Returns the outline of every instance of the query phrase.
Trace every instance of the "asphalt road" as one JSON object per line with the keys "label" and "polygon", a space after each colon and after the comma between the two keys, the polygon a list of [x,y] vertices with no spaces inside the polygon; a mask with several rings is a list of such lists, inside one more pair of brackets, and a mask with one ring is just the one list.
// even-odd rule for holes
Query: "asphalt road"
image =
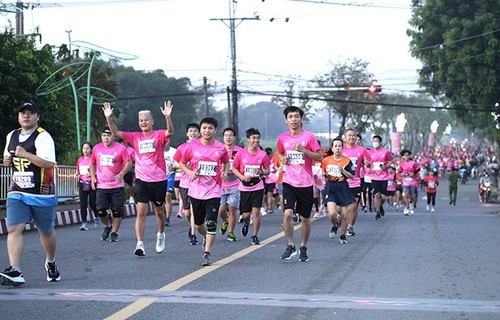
{"label": "asphalt road", "polygon": [[[426,212],[424,201],[420,200],[415,215],[407,216],[393,210],[386,210],[386,217],[375,222],[373,213],[360,213],[355,229],[358,235],[348,238],[349,244],[342,245],[328,238],[329,222],[325,217],[313,222],[309,246],[310,262],[299,262],[296,258],[286,261],[279,258],[286,244],[281,231],[281,216],[279,212],[263,217],[260,234],[261,246],[251,246],[249,237],[242,238],[237,224],[238,242],[229,242],[219,234],[212,254],[213,266],[200,267],[202,246],[189,246],[186,220],[173,218],[173,225],[167,228],[167,249],[160,255],[154,250],[156,230],[154,216],[148,216],[145,242],[146,257],[135,257],[134,217],[123,220],[118,244],[100,240],[101,228],[82,232],[76,225],[58,228],[58,261],[62,278],[58,284],[45,281],[44,256],[36,232],[26,232],[22,269],[27,283],[20,288],[0,287],[0,319],[204,319],[427,319],[500,319],[500,204],[479,204],[476,193],[476,181],[459,186],[459,199],[456,206],[449,206],[444,181],[438,192],[436,213]],[[2,268],[8,265],[5,237],[0,237],[0,263]],[[294,234],[298,246],[300,229]]]}

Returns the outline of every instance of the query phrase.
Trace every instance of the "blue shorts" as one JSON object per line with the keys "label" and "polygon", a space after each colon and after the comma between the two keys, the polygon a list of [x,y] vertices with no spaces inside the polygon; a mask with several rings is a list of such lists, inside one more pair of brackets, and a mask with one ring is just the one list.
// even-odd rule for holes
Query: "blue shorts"
{"label": "blue shorts", "polygon": [[16,198],[8,197],[6,202],[7,214],[6,221],[7,227],[15,225],[24,224],[29,223],[32,218],[35,226],[44,234],[51,234],[54,230],[54,224],[56,213],[56,206],[48,206],[28,205],[23,200]]}
{"label": "blue shorts", "polygon": [[174,191],[175,183],[175,175],[174,173],[167,175],[166,192],[171,193],[175,192]]}
{"label": "blue shorts", "polygon": [[239,208],[240,204],[240,193],[238,189],[236,188],[232,188],[234,189],[222,189],[222,194],[221,199],[220,206],[227,206],[227,205],[231,206],[235,208]]}

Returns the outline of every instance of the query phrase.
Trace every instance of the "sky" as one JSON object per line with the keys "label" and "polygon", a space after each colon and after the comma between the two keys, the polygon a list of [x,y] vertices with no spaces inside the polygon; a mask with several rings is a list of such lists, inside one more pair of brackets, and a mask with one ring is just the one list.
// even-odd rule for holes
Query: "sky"
{"label": "sky", "polygon": [[[42,44],[58,45],[77,40],[88,42],[110,50],[136,55],[138,59],[121,61],[125,66],[132,66],[136,70],[153,70],[162,69],[168,77],[190,77],[193,87],[202,86],[204,76],[220,95],[216,97],[215,104],[221,106],[227,105],[224,89],[230,85],[232,74],[231,43],[229,23],[230,7],[234,6],[235,30],[235,45],[238,86],[239,90],[260,91],[277,91],[284,80],[292,80],[303,87],[315,77],[330,72],[333,64],[355,58],[369,62],[368,69],[383,88],[383,92],[402,93],[417,90],[417,69],[421,66],[409,53],[409,39],[406,34],[411,13],[409,0],[372,0],[368,1],[326,0],[227,0],[165,0],[161,1],[139,0],[93,0],[85,1],[55,0],[49,1],[33,0],[34,6],[30,5],[24,12],[24,23],[25,33],[30,33],[37,28],[42,35]],[[15,26],[15,13],[0,13],[0,28]],[[269,98],[250,96],[244,97],[240,105],[255,103]],[[16,1],[1,1],[8,4]]]}

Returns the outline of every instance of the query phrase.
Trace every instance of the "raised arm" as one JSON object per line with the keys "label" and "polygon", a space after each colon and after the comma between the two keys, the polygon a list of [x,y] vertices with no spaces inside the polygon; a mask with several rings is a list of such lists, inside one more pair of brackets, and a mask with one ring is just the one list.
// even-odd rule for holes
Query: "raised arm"
{"label": "raised arm", "polygon": [[164,103],[164,107],[160,109],[162,113],[165,117],[167,129],[165,132],[165,136],[167,137],[172,136],[174,132],[174,128],[173,123],[171,117],[172,110],[173,108],[173,104],[169,101],[165,101]]}
{"label": "raised arm", "polygon": [[123,136],[114,123],[112,116],[112,113],[114,109],[112,108],[110,103],[109,102],[105,102],[102,107],[107,123],[108,126],[113,134],[116,138],[123,139]]}

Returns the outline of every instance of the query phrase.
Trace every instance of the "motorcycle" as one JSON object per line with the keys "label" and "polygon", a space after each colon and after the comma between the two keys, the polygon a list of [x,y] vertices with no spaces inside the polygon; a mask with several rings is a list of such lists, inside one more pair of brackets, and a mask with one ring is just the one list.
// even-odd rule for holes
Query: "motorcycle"
{"label": "motorcycle", "polygon": [[489,200],[491,192],[491,183],[489,179],[483,179],[485,180],[481,183],[480,190],[480,197],[481,201],[487,203]]}
{"label": "motorcycle", "polygon": [[467,182],[467,169],[465,168],[460,168],[459,171],[459,176],[461,180],[461,183],[464,184]]}

